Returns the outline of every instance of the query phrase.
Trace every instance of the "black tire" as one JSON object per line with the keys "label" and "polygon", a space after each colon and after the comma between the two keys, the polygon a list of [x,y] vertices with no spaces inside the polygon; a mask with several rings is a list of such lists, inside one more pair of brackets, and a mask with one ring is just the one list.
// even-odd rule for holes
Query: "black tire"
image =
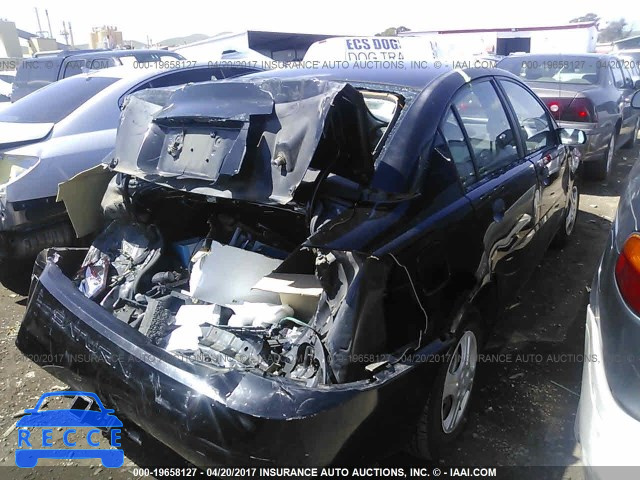
{"label": "black tire", "polygon": [[[614,132],[610,138],[610,142],[601,159],[594,161],[585,162],[584,167],[586,176],[591,179],[596,180],[606,180],[611,170],[613,163],[613,156],[615,153],[615,146],[617,142],[617,136]],[[609,156],[611,151],[611,157]]]}
{"label": "black tire", "polygon": [[637,142],[637,139],[638,133],[640,129],[640,119],[638,119],[631,137],[621,148],[626,149],[630,149],[634,148]]}
{"label": "black tire", "polygon": [[[464,428],[473,396],[473,381],[467,399],[459,419],[452,430],[446,432],[443,426],[444,422],[443,416],[444,408],[443,396],[447,374],[451,366],[461,339],[470,331],[476,339],[477,350],[476,355],[483,343],[484,333],[480,319],[480,314],[476,308],[469,306],[465,313],[455,342],[447,353],[447,358],[440,366],[427,400],[418,420],[414,433],[409,444],[409,452],[413,455],[422,459],[431,460],[438,458],[453,444]],[[477,364],[473,376],[477,376]]]}
{"label": "black tire", "polygon": [[[552,246],[556,248],[564,247],[568,242],[575,229],[575,227],[579,213],[579,206],[580,194],[577,179],[574,182],[572,189],[569,193],[570,196],[569,203],[565,209],[561,224],[558,231],[553,239]],[[569,223],[569,217],[572,213],[572,208],[576,208],[573,211],[573,221]],[[573,191],[573,197],[571,195]]]}

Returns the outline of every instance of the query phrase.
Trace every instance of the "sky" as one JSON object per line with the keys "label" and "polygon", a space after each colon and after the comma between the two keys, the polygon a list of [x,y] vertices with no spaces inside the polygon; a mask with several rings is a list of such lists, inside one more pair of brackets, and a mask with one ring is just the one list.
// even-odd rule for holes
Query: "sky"
{"label": "sky", "polygon": [[192,0],[143,2],[138,0],[75,1],[71,0],[47,0],[15,2],[4,0],[0,12],[0,17],[15,22],[18,28],[36,33],[38,27],[34,8],[38,8],[43,29],[48,30],[45,13],[48,9],[54,36],[60,41],[65,41],[60,34],[63,21],[72,22],[75,44],[88,43],[92,26],[113,25],[123,32],[124,40],[146,41],[147,35],[154,42],[173,37],[199,33],[210,35],[222,32],[250,30],[285,31],[305,33],[372,35],[389,27],[405,26],[413,30],[428,30],[536,26],[565,24],[573,18],[593,11],[606,21],[623,17],[640,29],[640,2],[636,0],[517,0],[508,1],[488,0],[441,1],[433,2],[414,0],[362,0],[358,1],[338,0],[264,0],[200,1]]}

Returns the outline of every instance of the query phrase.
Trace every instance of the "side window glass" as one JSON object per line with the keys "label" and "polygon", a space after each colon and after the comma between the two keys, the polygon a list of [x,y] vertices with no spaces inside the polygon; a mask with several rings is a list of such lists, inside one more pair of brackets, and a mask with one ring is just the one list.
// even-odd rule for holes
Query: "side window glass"
{"label": "side window glass", "polygon": [[624,82],[621,70],[619,66],[619,64],[616,64],[611,66],[612,76],[613,74],[614,85],[618,88],[623,88],[624,86]]}
{"label": "side window glass", "polygon": [[150,80],[148,87],[155,88],[179,85],[189,83],[201,82],[215,80],[220,77],[220,70],[217,68],[194,68],[192,69],[180,70],[166,74]]}
{"label": "side window glass", "polygon": [[[440,127],[448,152],[441,152],[444,156],[450,156],[454,163],[462,184],[465,188],[476,182],[476,174],[470,151],[466,142],[461,128],[452,110],[450,108]],[[440,148],[442,147],[435,143],[434,148]]]}
{"label": "side window glass", "polygon": [[626,89],[627,88],[632,88],[633,84],[631,73],[629,69],[626,65],[623,65],[622,68],[623,76]]}
{"label": "side window glass", "polygon": [[505,110],[492,84],[486,81],[466,84],[456,95],[454,102],[454,107],[462,121],[462,125],[468,137],[480,178],[507,166],[518,159],[517,141],[509,123]]}
{"label": "side window glass", "polygon": [[97,70],[111,67],[115,66],[115,62],[113,59],[109,58],[99,58],[101,59],[96,59],[92,60],[90,67],[91,70]]}
{"label": "side window glass", "polygon": [[70,60],[65,67],[63,78],[67,78],[73,76],[83,73],[83,69],[85,65],[85,60]]}
{"label": "side window glass", "polygon": [[430,202],[437,197],[452,188],[456,192],[460,193],[459,170],[455,171],[457,166],[452,160],[452,156],[450,152],[446,141],[440,131],[437,131],[434,139],[425,174],[426,176],[423,188],[423,197],[426,202]]}
{"label": "side window glass", "polygon": [[500,81],[501,84],[515,112],[520,130],[521,136],[525,139],[526,153],[529,154],[541,149],[555,145],[556,141],[554,135],[553,128],[546,111],[534,97],[525,89],[513,82],[507,81]]}

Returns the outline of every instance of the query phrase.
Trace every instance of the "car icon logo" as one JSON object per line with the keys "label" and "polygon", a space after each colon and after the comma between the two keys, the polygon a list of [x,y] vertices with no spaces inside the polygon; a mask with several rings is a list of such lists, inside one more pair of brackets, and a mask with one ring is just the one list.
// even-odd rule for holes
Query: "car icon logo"
{"label": "car icon logo", "polygon": [[[100,446],[94,436],[102,434],[101,430],[110,431],[110,445],[118,448],[122,423],[114,414],[114,410],[105,408],[96,394],[91,392],[66,391],[43,393],[33,409],[25,409],[25,415],[16,422],[18,434],[18,448],[14,454],[17,467],[28,468],[35,467],[39,459],[82,459],[99,458],[105,468],[117,468],[124,464],[124,454],[122,449],[106,448],[95,448]],[[69,397],[71,396],[83,399],[96,409],[59,409],[40,411],[45,401],[52,397]],[[52,428],[62,429],[64,445],[69,448],[60,449],[52,448]],[[75,428],[90,428],[85,436]],[[35,429],[41,429],[41,436],[36,435]]]}

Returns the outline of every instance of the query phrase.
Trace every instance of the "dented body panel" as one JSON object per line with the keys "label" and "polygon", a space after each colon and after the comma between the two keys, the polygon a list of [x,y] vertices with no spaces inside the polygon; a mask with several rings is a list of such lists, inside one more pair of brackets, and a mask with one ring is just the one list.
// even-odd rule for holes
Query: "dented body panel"
{"label": "dented body panel", "polygon": [[[212,345],[231,339],[220,348],[234,357],[225,364],[169,353],[147,327],[150,305],[159,303],[151,288],[135,290],[133,282],[127,286],[126,310],[110,311],[78,291],[83,272],[82,254],[54,250],[41,254],[27,310],[17,341],[17,347],[74,388],[96,391],[104,403],[198,465],[236,464],[313,465],[356,463],[387,453],[406,443],[436,379],[442,357],[454,346],[464,311],[470,305],[488,315],[507,300],[522,285],[562,223],[576,172],[569,168],[571,153],[553,136],[560,166],[552,174],[535,163],[547,150],[525,156],[524,133],[514,127],[510,145],[513,161],[468,187],[442,133],[444,119],[459,91],[474,82],[489,82],[511,126],[516,117],[497,81],[519,82],[510,74],[494,70],[442,71],[425,72],[351,71],[267,72],[232,81],[187,86],[177,92],[150,90],[131,98],[123,114],[111,168],[116,174],[103,200],[121,195],[121,200],[104,209],[107,217],[116,219],[98,239],[118,231],[117,221],[133,230],[161,232],[150,250],[178,263],[165,252],[195,236],[210,243],[198,252],[205,257],[218,245],[243,248],[279,261],[273,273],[307,275],[322,287],[311,319],[281,318],[265,326],[233,327],[220,308]],[[254,363],[238,361],[236,344],[263,355]],[[372,113],[385,100],[396,109],[383,122]],[[84,261],[107,250],[97,240]],[[238,273],[231,270],[218,275],[230,283]],[[143,266],[146,282],[157,272]]]}
{"label": "dented body panel", "polygon": [[[402,418],[416,412],[424,398],[423,379],[430,374],[428,363],[417,363],[419,369],[406,362],[369,380],[343,385],[309,388],[281,379],[265,377],[249,371],[213,371],[209,368],[189,365],[153,345],[143,336],[120,323],[82,295],[54,263],[49,262],[37,281],[17,343],[18,347],[49,372],[74,387],[96,392],[106,405],[116,409],[118,416],[133,422],[198,466],[263,464],[284,465],[317,465],[337,462],[356,463],[365,453],[370,454],[377,449],[387,450],[371,434],[383,425],[389,435],[405,433]],[[448,345],[437,341],[421,350],[420,355],[433,355],[442,351]],[[410,399],[400,393],[409,388],[415,392]],[[283,437],[293,440],[286,449],[281,447]],[[396,412],[390,419],[388,411]]]}

